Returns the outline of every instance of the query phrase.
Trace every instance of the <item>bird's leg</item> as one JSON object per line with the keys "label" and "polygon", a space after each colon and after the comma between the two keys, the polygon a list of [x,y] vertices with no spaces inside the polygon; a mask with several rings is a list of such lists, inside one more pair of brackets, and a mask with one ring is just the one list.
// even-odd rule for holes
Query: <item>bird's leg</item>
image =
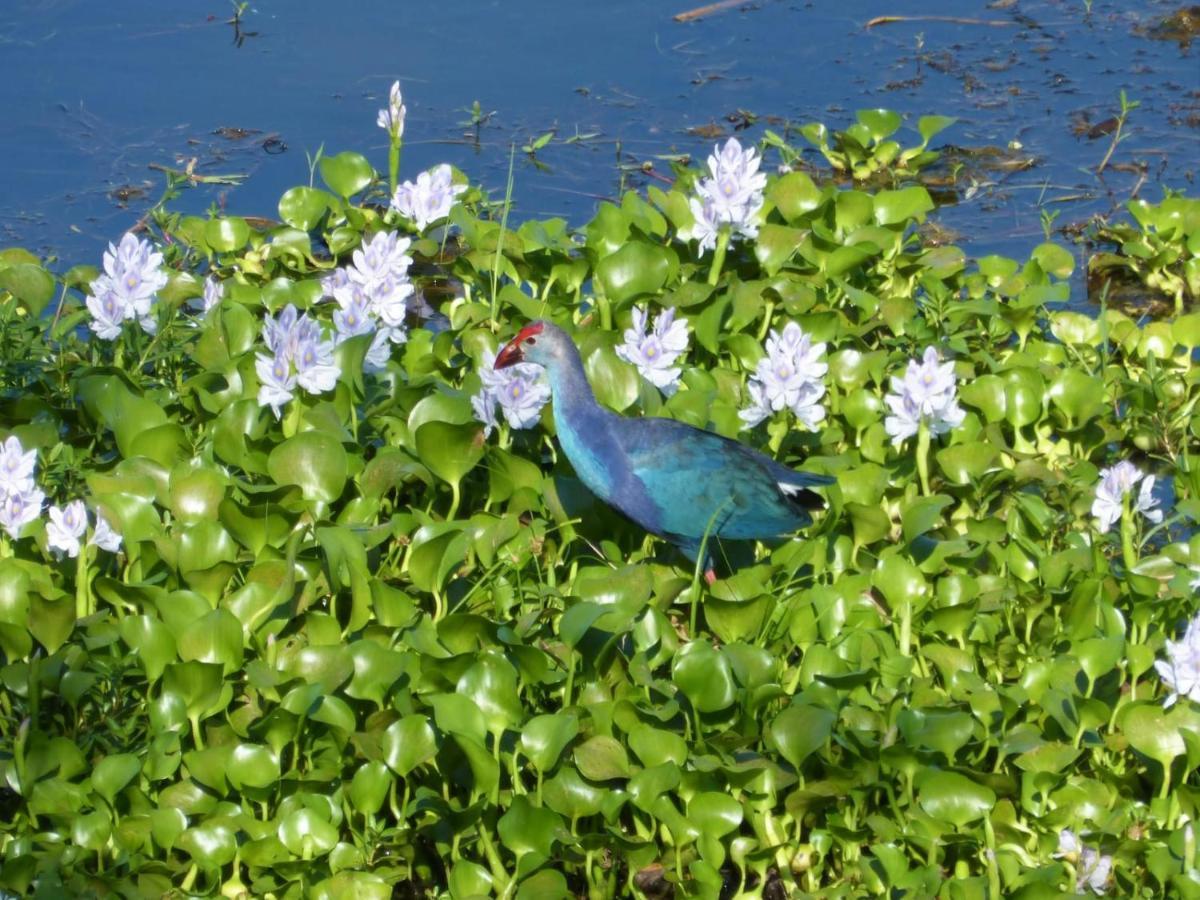
{"label": "bird's leg", "polygon": [[711,587],[717,579],[717,576],[714,569],[710,566],[704,571],[704,577],[707,584]]}

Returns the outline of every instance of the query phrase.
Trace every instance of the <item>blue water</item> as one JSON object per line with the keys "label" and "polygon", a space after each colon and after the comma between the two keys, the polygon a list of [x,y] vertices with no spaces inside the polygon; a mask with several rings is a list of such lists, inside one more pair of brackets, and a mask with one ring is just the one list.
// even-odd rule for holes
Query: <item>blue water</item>
{"label": "blue water", "polygon": [[[240,187],[210,186],[188,191],[173,207],[198,213],[215,204],[237,214],[275,216],[279,194],[309,178],[305,152],[358,150],[386,169],[386,139],[374,122],[392,80],[401,79],[408,108],[403,175],[448,160],[499,197],[504,193],[511,147],[554,128],[558,138],[537,155],[540,167],[517,150],[515,174],[516,217],[560,215],[579,226],[621,187],[660,182],[637,168],[645,161],[669,178],[668,154],[707,152],[714,140],[687,133],[690,127],[714,124],[733,134],[728,117],[743,109],[758,117],[741,139],[816,119],[844,128],[857,108],[887,106],[913,117],[934,112],[961,118],[934,143],[1007,148],[1033,165],[1017,172],[985,171],[960,179],[958,205],[941,210],[937,219],[968,252],[1022,255],[1042,239],[1039,209],[1060,211],[1054,228],[1117,209],[1135,189],[1156,200],[1163,186],[1192,187],[1200,155],[1200,49],[1140,34],[1180,4],[1095,2],[1089,16],[1082,0],[831,4],[763,1],[684,25],[671,16],[698,4],[613,0],[607,3],[425,2],[265,2],[245,10],[241,44],[235,42],[231,4],[7,0],[0,12],[0,148],[5,188],[0,197],[0,246],[21,245],[69,263],[97,262],[103,245],[134,224],[161,192],[162,177],[150,164],[181,167],[194,157],[197,173],[245,175]],[[1103,179],[1093,174],[1111,139],[1076,137],[1072,122],[1098,122],[1114,114],[1120,89],[1141,101]],[[874,16],[899,12],[1001,21],[1005,27],[921,21],[863,27]],[[473,100],[495,113],[475,139],[463,123]],[[213,133],[225,126],[259,131],[236,141]],[[566,137],[596,132],[597,139],[567,144]]]}

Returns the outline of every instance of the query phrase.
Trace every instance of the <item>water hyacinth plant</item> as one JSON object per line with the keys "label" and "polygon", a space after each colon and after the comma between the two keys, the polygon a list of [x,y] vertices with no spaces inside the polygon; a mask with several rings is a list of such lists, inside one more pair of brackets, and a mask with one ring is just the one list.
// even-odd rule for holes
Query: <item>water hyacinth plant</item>
{"label": "water hyacinth plant", "polygon": [[[8,347],[0,392],[0,890],[5,896],[568,897],[1058,896],[1064,893],[1200,897],[1192,824],[1200,813],[1200,691],[1196,573],[1200,570],[1200,317],[1190,312],[1159,321],[1063,306],[1075,258],[1065,247],[1040,243],[1023,259],[979,258],[922,236],[934,199],[912,176],[928,149],[887,170],[892,118],[865,115],[874,192],[766,163],[756,147],[726,141],[702,170],[601,205],[590,222],[517,221],[430,169],[427,199],[393,210],[405,108],[397,84],[379,121],[389,135],[389,181],[353,151],[326,159],[279,201],[281,222],[155,210],[147,234],[110,247],[103,277],[56,272],[22,251],[0,250],[0,305]],[[550,320],[577,347],[598,405],[622,416],[680,419],[829,479],[815,525],[792,538],[724,547],[712,584],[667,545],[597,502],[566,458],[540,366],[494,368],[495,352],[534,319]],[[698,490],[723,488],[696,460],[663,451],[659,469]],[[604,479],[585,451],[605,435],[585,433],[571,458]],[[154,338],[124,323],[149,317],[162,326]],[[434,234],[449,202],[455,231]]]}
{"label": "water hyacinth plant", "polygon": [[392,208],[412,222],[418,231],[423,232],[431,225],[449,216],[458,196],[467,191],[467,185],[453,183],[450,165],[442,164],[419,174],[415,181],[406,181],[396,188],[391,201]]}
{"label": "water hyacinth plant", "polygon": [[117,245],[110,244],[103,257],[103,274],[91,283],[87,306],[91,316],[90,328],[101,340],[114,341],[120,336],[123,323],[135,319],[143,330],[152,335],[158,328],[152,309],[158,293],[167,283],[168,277],[162,268],[164,256],[148,241],[127,232]]}
{"label": "water hyacinth plant", "polygon": [[824,380],[829,365],[822,360],[827,345],[816,343],[794,322],[788,322],[781,332],[772,330],[765,344],[766,356],[759,364],[746,385],[751,404],[738,414],[747,426],[752,427],[780,410],[790,409],[800,423],[810,429],[816,429],[825,418],[825,409],[821,401],[825,394]]}
{"label": "water hyacinth plant", "polygon": [[631,310],[632,324],[623,332],[623,342],[616,349],[617,355],[636,367],[641,375],[667,395],[672,395],[677,389],[682,369],[674,364],[687,352],[689,327],[685,319],[675,319],[675,309],[666,309],[657,315],[647,331],[648,313],[638,305]]}

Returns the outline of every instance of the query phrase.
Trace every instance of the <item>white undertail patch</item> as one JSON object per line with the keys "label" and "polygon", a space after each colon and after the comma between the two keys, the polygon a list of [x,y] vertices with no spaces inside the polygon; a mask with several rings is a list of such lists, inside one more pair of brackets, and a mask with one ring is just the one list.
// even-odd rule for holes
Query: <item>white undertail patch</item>
{"label": "white undertail patch", "polygon": [[781,482],[776,482],[779,488],[787,497],[795,497],[805,490],[803,487],[799,485]]}

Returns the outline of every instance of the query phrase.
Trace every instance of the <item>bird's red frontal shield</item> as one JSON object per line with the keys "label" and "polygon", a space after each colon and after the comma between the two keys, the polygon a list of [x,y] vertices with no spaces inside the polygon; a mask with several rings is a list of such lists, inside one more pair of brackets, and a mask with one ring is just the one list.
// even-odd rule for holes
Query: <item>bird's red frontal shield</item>
{"label": "bird's red frontal shield", "polygon": [[544,326],[539,321],[525,327],[507,344],[498,353],[494,363],[494,369],[499,370],[510,366],[522,361],[524,357],[521,346],[527,339],[542,332]]}

